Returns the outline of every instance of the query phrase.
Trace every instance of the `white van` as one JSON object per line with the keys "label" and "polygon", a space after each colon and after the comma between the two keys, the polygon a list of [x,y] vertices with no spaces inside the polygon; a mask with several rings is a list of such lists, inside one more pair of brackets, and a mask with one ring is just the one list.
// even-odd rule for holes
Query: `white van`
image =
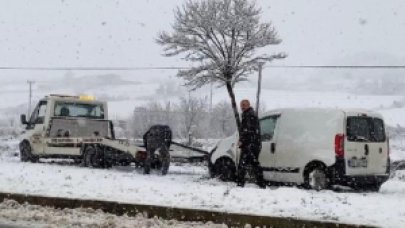
{"label": "white van", "polygon": [[[259,161],[263,169],[264,176],[267,181],[302,184],[309,188],[320,190],[338,184],[377,190],[389,178],[389,143],[386,135],[384,122],[381,115],[374,112],[359,110],[322,109],[316,108],[304,108],[302,109],[284,109],[268,112],[260,118],[262,142],[262,147],[259,157]],[[212,177],[218,177],[223,180],[234,180],[241,151],[237,147],[238,133],[230,137],[219,142],[210,154],[209,169]]]}

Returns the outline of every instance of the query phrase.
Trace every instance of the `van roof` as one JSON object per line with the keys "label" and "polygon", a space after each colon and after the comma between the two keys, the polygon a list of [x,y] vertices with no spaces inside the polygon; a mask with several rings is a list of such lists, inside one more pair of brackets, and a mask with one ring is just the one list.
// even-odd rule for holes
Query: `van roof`
{"label": "van roof", "polygon": [[349,116],[356,116],[364,114],[364,115],[382,118],[382,115],[374,111],[366,109],[356,108],[358,109],[352,108],[322,108],[308,107],[306,108],[284,108],[271,110],[259,115],[260,117],[264,117],[269,115],[280,114],[284,112],[303,112],[308,111],[329,112],[334,112],[332,111],[342,112]]}

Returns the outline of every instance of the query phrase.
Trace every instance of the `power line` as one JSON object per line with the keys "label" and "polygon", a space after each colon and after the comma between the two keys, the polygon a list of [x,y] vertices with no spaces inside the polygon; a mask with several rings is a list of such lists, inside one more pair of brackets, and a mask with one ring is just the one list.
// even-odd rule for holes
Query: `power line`
{"label": "power line", "polygon": [[349,69],[405,69],[405,65],[270,65],[263,67],[266,68],[319,68],[332,69],[336,68]]}
{"label": "power line", "polygon": [[78,71],[133,71],[154,70],[172,70],[191,69],[187,67],[0,67],[0,70],[24,70],[45,71],[67,71],[71,70]]}
{"label": "power line", "polygon": [[[76,71],[135,71],[158,70],[186,70],[191,68],[189,67],[176,67],[178,66],[170,67],[166,66],[156,67],[3,67],[5,66],[1,67],[0,66],[0,70],[21,70],[44,71],[67,71],[71,70]],[[303,68],[326,69],[405,69],[405,65],[268,65],[263,68]]]}

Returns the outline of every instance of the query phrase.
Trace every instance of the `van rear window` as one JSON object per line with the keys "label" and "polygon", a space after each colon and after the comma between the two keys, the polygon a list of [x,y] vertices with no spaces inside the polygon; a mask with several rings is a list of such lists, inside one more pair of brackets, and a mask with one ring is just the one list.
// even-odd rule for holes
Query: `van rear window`
{"label": "van rear window", "polygon": [[383,120],[378,118],[364,117],[347,117],[347,137],[349,141],[354,141],[375,142],[385,142],[386,138]]}

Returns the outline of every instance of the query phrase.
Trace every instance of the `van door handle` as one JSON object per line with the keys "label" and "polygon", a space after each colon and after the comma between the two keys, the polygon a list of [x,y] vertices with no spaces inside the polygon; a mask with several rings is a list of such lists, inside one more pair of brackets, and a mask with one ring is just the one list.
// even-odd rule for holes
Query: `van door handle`
{"label": "van door handle", "polygon": [[368,155],[369,153],[369,147],[366,143],[364,147],[365,153],[365,155]]}
{"label": "van door handle", "polygon": [[276,148],[276,144],[275,143],[271,143],[271,153],[275,153]]}

